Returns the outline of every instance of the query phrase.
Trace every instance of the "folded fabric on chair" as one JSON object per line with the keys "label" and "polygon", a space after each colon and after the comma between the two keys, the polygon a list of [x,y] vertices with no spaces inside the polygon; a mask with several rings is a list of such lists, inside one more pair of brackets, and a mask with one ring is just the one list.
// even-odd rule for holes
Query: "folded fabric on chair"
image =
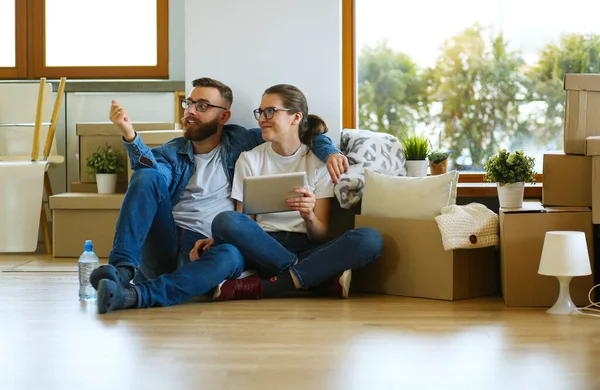
{"label": "folded fabric on chair", "polygon": [[498,215],[482,204],[476,203],[472,203],[463,206],[453,205],[443,207],[440,215],[435,218],[442,237],[443,245],[445,250],[480,248],[492,246],[497,246],[499,242],[499,230]]}
{"label": "folded fabric on chair", "polygon": [[43,197],[44,174],[47,167],[47,162],[0,161],[0,209],[0,253],[23,252],[33,252],[37,249],[40,223],[40,215]]}

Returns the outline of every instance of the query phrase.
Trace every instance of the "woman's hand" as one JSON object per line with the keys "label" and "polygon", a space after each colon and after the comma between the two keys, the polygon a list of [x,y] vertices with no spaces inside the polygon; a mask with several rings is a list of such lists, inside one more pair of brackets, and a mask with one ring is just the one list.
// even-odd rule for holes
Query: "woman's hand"
{"label": "woman's hand", "polygon": [[298,188],[294,190],[297,193],[304,195],[301,197],[290,198],[286,199],[286,203],[291,210],[299,211],[301,217],[306,221],[312,221],[315,216],[314,211],[316,200],[315,196],[309,189],[305,188]]}
{"label": "woman's hand", "polygon": [[334,184],[339,183],[339,179],[342,174],[348,172],[349,166],[348,159],[343,154],[339,153],[335,153],[330,155],[327,159],[326,166]]}
{"label": "woman's hand", "polygon": [[200,257],[200,251],[207,251],[214,243],[214,239],[212,237],[204,239],[198,240],[197,240],[193,248],[189,253],[190,261],[194,261],[199,259]]}

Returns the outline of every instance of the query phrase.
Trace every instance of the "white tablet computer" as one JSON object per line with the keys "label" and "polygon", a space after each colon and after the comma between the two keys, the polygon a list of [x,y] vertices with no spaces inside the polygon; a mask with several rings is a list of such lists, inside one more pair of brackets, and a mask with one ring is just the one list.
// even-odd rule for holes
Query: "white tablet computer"
{"label": "white tablet computer", "polygon": [[260,214],[290,211],[285,201],[287,198],[303,196],[293,191],[296,188],[301,188],[305,187],[306,179],[306,172],[295,172],[291,173],[257,176],[252,176],[244,178],[243,191],[243,213],[248,214]]}

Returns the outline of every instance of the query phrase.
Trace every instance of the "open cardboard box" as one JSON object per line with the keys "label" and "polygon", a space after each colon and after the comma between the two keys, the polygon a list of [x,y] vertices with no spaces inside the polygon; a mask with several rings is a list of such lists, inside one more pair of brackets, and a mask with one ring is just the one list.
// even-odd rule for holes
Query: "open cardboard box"
{"label": "open cardboard box", "polygon": [[[76,133],[79,139],[79,150],[80,182],[85,183],[96,183],[95,175],[89,173],[86,164],[86,160],[89,155],[97,150],[98,147],[103,146],[107,143],[115,150],[123,153],[123,163],[127,166],[129,162],[120,131],[112,122],[92,122],[88,123],[76,123]],[[144,131],[151,130],[174,129],[174,123],[133,122],[133,127],[140,134]],[[127,183],[127,172],[122,172],[118,174],[118,183]]]}
{"label": "open cardboard box", "polygon": [[352,289],[357,291],[447,300],[456,300],[495,294],[499,292],[499,259],[498,250],[493,247],[474,249],[464,249],[448,251],[444,250],[440,231],[434,219],[411,219],[356,215],[355,227],[368,226],[374,228],[382,234],[384,242],[382,255],[368,266],[353,273]]}
{"label": "open cardboard box", "polygon": [[[500,209],[500,240],[502,292],[506,306],[552,306],[558,297],[559,285],[556,277],[539,275],[538,270],[546,232],[559,230],[574,231],[583,231],[586,237],[592,270],[594,254],[591,210],[585,207],[544,207],[538,201],[524,202],[523,208],[507,209]],[[574,277],[570,286],[571,295],[575,305],[582,306],[589,304],[588,293],[593,285],[593,275],[579,277]]]}

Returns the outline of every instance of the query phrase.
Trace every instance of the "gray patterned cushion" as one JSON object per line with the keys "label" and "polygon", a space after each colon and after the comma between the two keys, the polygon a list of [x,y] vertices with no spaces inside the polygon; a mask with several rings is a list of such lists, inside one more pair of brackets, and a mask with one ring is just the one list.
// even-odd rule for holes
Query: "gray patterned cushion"
{"label": "gray patterned cushion", "polygon": [[374,172],[396,176],[406,176],[405,157],[397,138],[387,133],[380,133],[367,130],[342,130],[340,149],[347,156],[350,166],[349,173],[341,175],[340,182],[334,186],[334,192],[342,208],[348,209],[359,203],[362,198],[364,183],[364,168],[368,168]]}

